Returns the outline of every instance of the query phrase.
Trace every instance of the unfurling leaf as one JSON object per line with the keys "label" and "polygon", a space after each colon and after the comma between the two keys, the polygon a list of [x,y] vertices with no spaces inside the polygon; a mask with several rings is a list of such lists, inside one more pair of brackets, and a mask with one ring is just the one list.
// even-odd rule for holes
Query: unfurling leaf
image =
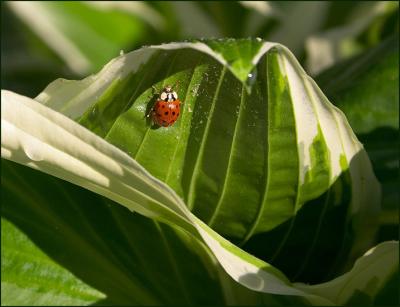
{"label": "unfurling leaf", "polygon": [[[134,211],[189,233],[210,252],[207,257],[216,260],[215,270],[220,264],[230,277],[249,289],[268,294],[298,295],[315,304],[335,304],[345,299],[339,295],[333,298],[326,293],[292,281],[315,283],[328,280],[349,269],[355,260],[371,247],[376,229],[376,214],[379,210],[380,188],[373,174],[368,157],[341,112],[332,106],[313,80],[305,73],[289,50],[280,45],[256,40],[212,40],[168,44],[143,48],[114,59],[97,74],[80,81],[57,80],[51,84],[34,100],[8,92],[2,91],[2,157],[18,162],[71,182],[108,198]],[[162,90],[166,85],[173,85],[183,104],[179,120],[169,128],[151,126],[146,116],[157,98],[152,87]]]}

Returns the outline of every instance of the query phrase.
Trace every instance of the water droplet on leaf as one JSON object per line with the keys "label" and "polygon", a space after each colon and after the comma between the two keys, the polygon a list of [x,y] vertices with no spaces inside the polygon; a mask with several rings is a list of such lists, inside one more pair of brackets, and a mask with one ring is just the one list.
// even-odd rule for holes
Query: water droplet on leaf
{"label": "water droplet on leaf", "polygon": [[257,71],[256,66],[247,76],[246,82],[245,80],[247,94],[250,95],[252,87],[256,81],[257,77]]}
{"label": "water droplet on leaf", "polygon": [[98,112],[98,107],[96,106],[94,106],[90,114],[90,118],[93,119],[97,118],[99,111]]}
{"label": "water droplet on leaf", "polygon": [[30,139],[24,143],[23,148],[24,151],[27,157],[34,161],[41,161],[44,159],[43,154],[43,145],[39,140],[32,138]]}

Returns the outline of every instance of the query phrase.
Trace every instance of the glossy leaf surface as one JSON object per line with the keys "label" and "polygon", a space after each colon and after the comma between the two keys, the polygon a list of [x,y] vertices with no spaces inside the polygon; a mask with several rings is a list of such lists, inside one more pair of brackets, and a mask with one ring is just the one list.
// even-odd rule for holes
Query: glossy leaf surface
{"label": "glossy leaf surface", "polygon": [[[150,47],[119,57],[107,65],[99,74],[80,81],[57,80],[37,97],[38,101],[78,121],[107,141],[102,140],[63,116],[26,98],[4,92],[4,98],[8,101],[4,125],[7,134],[16,136],[2,145],[2,155],[85,187],[142,214],[182,228],[204,242],[232,278],[251,289],[268,293],[295,294],[305,296],[315,303],[329,303],[323,296],[314,297],[291,286],[283,274],[265,262],[251,256],[217,235],[197,218],[203,220],[221,234],[268,261],[272,261],[293,280],[321,280],[331,278],[344,263],[336,261],[358,256],[366,250],[374,232],[379,192],[368,159],[340,111],[332,107],[313,81],[307,77],[288,49],[268,43],[245,41],[217,41],[220,50],[231,50],[236,43],[240,60],[234,61],[224,58],[224,52],[215,53],[208,42],[173,44]],[[176,124],[168,129],[153,127],[145,117],[157,97],[152,92],[151,86],[161,87],[177,82],[176,90],[184,103],[184,111]],[[326,266],[332,271],[319,272],[309,265],[314,257],[319,258],[328,251],[333,253]],[[168,184],[184,201],[145,171],[129,155],[155,176]],[[295,261],[284,255],[299,250],[300,245],[304,251]],[[258,51],[243,52],[247,47],[258,46]],[[249,80],[245,79],[243,71],[250,72]],[[128,154],[123,153],[109,143],[115,144]],[[39,119],[43,119],[41,126],[34,126]],[[20,110],[13,113],[11,103]],[[342,232],[337,236],[338,220]],[[264,245],[254,243],[261,239]]]}
{"label": "glossy leaf surface", "polygon": [[[350,220],[345,217],[358,211],[360,191],[353,193],[350,180],[357,181],[358,165],[367,158],[356,141],[337,125],[343,125],[336,109],[326,105],[326,99],[313,82],[309,80],[295,61],[285,50],[273,49],[262,55],[274,45],[256,40],[218,40],[208,42],[161,45],[124,56],[105,67],[98,77],[91,77],[82,81],[56,81],[38,96],[37,100],[78,120],[83,125],[126,152],[159,179],[165,182],[181,196],[191,211],[221,234],[255,254],[269,261],[273,261],[294,279],[319,281],[329,277],[329,271],[304,272],[316,248],[331,255],[324,266],[326,269],[350,250],[354,238],[351,232],[362,233],[363,225],[350,226]],[[177,123],[168,129],[153,127],[146,117],[157,97],[151,86],[160,90],[168,84],[176,85],[178,94],[183,104],[183,111]],[[377,185],[372,196],[368,197],[371,207],[364,212],[377,210],[379,191]],[[301,245],[305,254],[288,262],[285,253],[290,254]],[[368,225],[374,221],[366,216],[357,220]],[[107,78],[106,84],[100,75],[113,75],[114,79]],[[350,164],[353,175],[346,172]],[[360,254],[367,245],[355,252]],[[313,257],[321,258],[316,252]],[[245,90],[251,86],[251,93]]]}
{"label": "glossy leaf surface", "polygon": [[[2,233],[1,252],[2,266],[1,288],[2,292],[1,301],[2,306],[29,305],[52,305],[56,303],[59,305],[87,305],[104,298],[103,294],[87,285],[73,275],[66,269],[56,263],[46,255],[24,234],[10,222],[2,218],[1,221]],[[4,203],[11,205],[7,200],[3,189],[2,199],[3,203],[2,211],[2,217],[7,209]],[[8,185],[3,180],[2,184],[12,190],[16,188],[14,181]],[[64,256],[65,252],[61,248],[58,253]],[[19,220],[27,226],[26,220]],[[37,223],[36,228],[41,228]],[[3,162],[3,168],[7,162]]]}

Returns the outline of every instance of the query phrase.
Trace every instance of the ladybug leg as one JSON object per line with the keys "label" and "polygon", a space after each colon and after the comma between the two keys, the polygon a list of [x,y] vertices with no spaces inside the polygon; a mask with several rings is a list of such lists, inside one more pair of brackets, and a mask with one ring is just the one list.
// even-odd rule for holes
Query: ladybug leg
{"label": "ladybug leg", "polygon": [[150,108],[149,109],[150,101],[146,109],[148,110],[146,115],[144,116],[147,118],[149,118],[151,114],[152,115],[155,111],[155,107],[157,103],[157,99],[156,102],[155,100]]}
{"label": "ladybug leg", "polygon": [[147,118],[149,118],[149,117],[154,115],[155,112],[154,107],[155,106],[153,106],[146,115]]}
{"label": "ladybug leg", "polygon": [[[144,116],[147,118],[149,118],[152,113],[154,112],[154,108],[157,102],[157,100],[155,100],[153,104],[149,110],[147,106],[148,111],[146,115]],[[153,90],[151,95],[147,98],[152,99],[153,99],[156,94],[158,93],[158,89],[153,85],[151,86]],[[150,100],[148,105],[149,107],[150,102]]]}
{"label": "ladybug leg", "polygon": [[154,126],[155,122],[154,118],[156,114],[155,110],[152,110],[149,115],[150,116],[151,114],[151,121]]}
{"label": "ladybug leg", "polygon": [[154,109],[152,109],[147,116],[148,119],[149,117],[150,125],[155,126],[153,125],[157,124],[156,120],[155,119],[156,113]]}

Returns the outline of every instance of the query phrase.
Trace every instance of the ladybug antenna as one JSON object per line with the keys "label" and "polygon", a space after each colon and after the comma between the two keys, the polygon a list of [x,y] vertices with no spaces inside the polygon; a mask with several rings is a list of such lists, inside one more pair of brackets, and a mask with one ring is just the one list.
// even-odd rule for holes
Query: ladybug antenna
{"label": "ladybug antenna", "polygon": [[177,80],[174,85],[173,87],[175,90],[176,92],[179,86],[179,81],[181,80]]}
{"label": "ladybug antenna", "polygon": [[153,85],[151,86],[153,90],[153,95],[159,93],[159,90]]}

